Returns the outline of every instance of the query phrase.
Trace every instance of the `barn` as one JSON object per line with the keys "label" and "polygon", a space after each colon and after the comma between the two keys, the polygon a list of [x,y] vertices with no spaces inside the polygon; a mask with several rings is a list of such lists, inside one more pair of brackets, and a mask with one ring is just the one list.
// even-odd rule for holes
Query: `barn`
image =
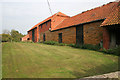
{"label": "barn", "polygon": [[34,42],[54,41],[56,41],[60,43],[73,44],[81,45],[86,44],[90,44],[94,45],[98,44],[103,43],[103,47],[107,49],[115,47],[120,45],[120,36],[119,38],[120,30],[120,21],[119,17],[120,17],[119,13],[118,13],[120,9],[120,2],[111,2],[107,4],[90,10],[86,11],[71,17],[66,15],[63,13],[59,12],[51,16],[39,23],[34,26],[29,30],[28,29],[29,39],[32,40]]}
{"label": "barn", "polygon": [[28,41],[29,39],[29,34],[25,35],[24,37],[22,37],[21,41]]}

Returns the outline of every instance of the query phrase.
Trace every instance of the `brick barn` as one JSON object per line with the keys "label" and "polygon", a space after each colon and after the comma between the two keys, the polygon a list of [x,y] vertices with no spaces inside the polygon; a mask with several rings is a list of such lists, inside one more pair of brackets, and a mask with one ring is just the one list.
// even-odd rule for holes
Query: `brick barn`
{"label": "brick barn", "polygon": [[25,35],[27,36],[22,37],[21,41],[28,41],[29,39],[29,34]]}
{"label": "brick barn", "polygon": [[107,49],[110,48],[112,48],[118,45],[120,45],[120,36],[119,38],[120,30],[120,22],[118,12],[119,12],[120,2],[111,2],[107,4],[90,10],[83,12],[74,16],[70,17],[60,12],[57,13],[39,23],[34,26],[28,31],[29,39],[35,42],[52,41],[56,41],[61,43],[72,44],[76,44],[80,45],[85,44],[92,44],[94,45],[99,44],[103,42],[103,47]]}

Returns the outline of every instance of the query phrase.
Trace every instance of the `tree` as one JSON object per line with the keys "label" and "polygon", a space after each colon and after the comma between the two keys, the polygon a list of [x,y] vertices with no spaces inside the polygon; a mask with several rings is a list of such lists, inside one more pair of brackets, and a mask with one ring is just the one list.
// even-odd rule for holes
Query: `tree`
{"label": "tree", "polygon": [[2,37],[0,37],[0,41],[2,40],[2,42],[8,42],[12,41],[19,42],[24,35],[23,35],[17,31],[15,30],[11,30],[11,32],[8,30],[3,30],[3,34],[1,34],[0,36],[2,35]]}
{"label": "tree", "polygon": [[11,30],[10,34],[11,34],[12,39],[13,37],[13,41],[18,42],[19,42],[24,35],[23,35],[17,31],[15,30]]}
{"label": "tree", "polygon": [[10,34],[2,34],[2,42],[9,42],[13,39],[12,38]]}

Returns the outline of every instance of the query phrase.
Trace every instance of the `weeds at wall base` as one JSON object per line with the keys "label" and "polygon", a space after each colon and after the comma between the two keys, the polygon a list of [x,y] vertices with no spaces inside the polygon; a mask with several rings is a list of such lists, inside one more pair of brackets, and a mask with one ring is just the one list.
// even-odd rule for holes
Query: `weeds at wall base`
{"label": "weeds at wall base", "polygon": [[46,41],[42,43],[50,45],[64,46],[69,46],[75,48],[85,49],[97,51],[102,52],[106,54],[110,54],[120,56],[120,46],[115,48],[106,50],[107,49],[102,49],[104,48],[99,45],[101,44],[96,45],[86,44],[81,45],[71,44],[60,43],[55,41]]}

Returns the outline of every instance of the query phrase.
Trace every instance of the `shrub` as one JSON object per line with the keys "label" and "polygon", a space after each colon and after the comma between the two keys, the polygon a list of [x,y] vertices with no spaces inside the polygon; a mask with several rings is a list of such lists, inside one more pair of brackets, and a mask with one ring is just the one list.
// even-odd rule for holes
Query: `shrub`
{"label": "shrub", "polygon": [[76,48],[81,48],[82,46],[74,44],[68,44],[68,46]]}
{"label": "shrub", "polygon": [[75,44],[69,44],[66,46],[75,47]]}
{"label": "shrub", "polygon": [[83,46],[82,44],[82,49],[86,49],[93,50],[97,51],[100,50],[101,46],[100,48],[100,45],[94,45],[88,44],[84,44]]}
{"label": "shrub", "polygon": [[104,49],[103,52],[107,54],[113,54],[119,56],[120,56],[120,46],[112,49],[107,49],[109,50]]}
{"label": "shrub", "polygon": [[107,54],[112,54],[120,56],[120,46],[116,48],[112,49],[105,50],[107,49],[100,50],[101,48],[99,44],[98,45],[84,44],[82,45],[70,44],[59,43],[55,41],[46,41],[42,43],[45,43],[43,44],[53,45],[64,46],[68,46],[76,48],[85,49],[93,50],[97,51],[101,51]]}
{"label": "shrub", "polygon": [[100,46],[98,45],[84,44],[82,45],[71,44],[67,45],[75,48],[87,49],[92,50],[96,50],[96,51],[100,49]]}
{"label": "shrub", "polygon": [[57,46],[58,42],[54,41],[46,41],[42,43],[45,43],[43,44],[55,45],[56,44]]}
{"label": "shrub", "polygon": [[55,41],[46,41],[42,43],[50,45],[53,45],[64,46],[68,45],[64,43],[59,43]]}
{"label": "shrub", "polygon": [[66,44],[64,43],[58,43],[59,46],[66,46]]}

